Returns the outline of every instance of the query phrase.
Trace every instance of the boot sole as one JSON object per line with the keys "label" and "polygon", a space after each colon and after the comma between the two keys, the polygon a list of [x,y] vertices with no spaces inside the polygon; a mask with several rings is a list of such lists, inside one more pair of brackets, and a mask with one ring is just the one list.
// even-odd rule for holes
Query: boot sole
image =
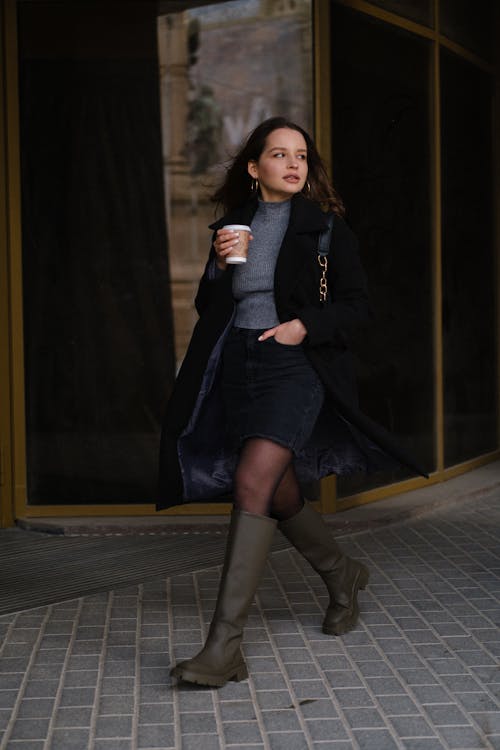
{"label": "boot sole", "polygon": [[338,626],[329,628],[328,626],[323,625],[322,630],[323,634],[340,636],[345,634],[354,628],[359,618],[359,606],[357,602],[357,595],[359,590],[364,590],[369,580],[369,570],[364,566],[362,566],[357,579],[353,587],[353,600],[355,605],[351,617],[338,624]]}
{"label": "boot sole", "polygon": [[230,670],[222,675],[208,675],[176,667],[171,670],[170,675],[187,682],[209,687],[223,687],[227,682],[232,681],[239,682],[248,678],[248,671],[245,664],[241,664],[235,669]]}

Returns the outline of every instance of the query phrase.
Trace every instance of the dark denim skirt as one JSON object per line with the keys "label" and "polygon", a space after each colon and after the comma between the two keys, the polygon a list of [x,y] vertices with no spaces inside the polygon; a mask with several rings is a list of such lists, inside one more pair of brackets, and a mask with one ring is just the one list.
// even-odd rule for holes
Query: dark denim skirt
{"label": "dark denim skirt", "polygon": [[294,453],[298,453],[311,434],[324,401],[324,391],[322,383],[307,357],[301,345],[287,345],[279,343],[272,337],[262,342],[257,340],[263,330],[233,328],[225,341],[222,362],[222,384],[229,437],[239,446],[248,437],[264,437],[291,449]]}

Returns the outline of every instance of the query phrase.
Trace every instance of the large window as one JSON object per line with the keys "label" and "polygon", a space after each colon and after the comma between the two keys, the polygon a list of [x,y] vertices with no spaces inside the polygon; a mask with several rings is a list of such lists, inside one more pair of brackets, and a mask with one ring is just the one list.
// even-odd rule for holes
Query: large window
{"label": "large window", "polygon": [[174,370],[161,160],[161,141],[156,44],[156,3],[147,2],[66,4],[46,2],[20,4],[19,21],[25,352],[26,377],[28,500],[30,504],[150,502],[155,493],[159,426]]}
{"label": "large window", "polygon": [[493,237],[492,186],[492,141],[488,136],[492,119],[492,86],[490,76],[445,50],[441,58],[443,225],[443,324],[445,447],[445,463],[449,466],[495,449],[497,445],[497,389],[498,385],[496,347],[497,340],[495,298],[497,291]]}
{"label": "large window", "polygon": [[266,117],[283,115],[311,130],[313,126],[312,15],[311,0],[233,0],[161,16],[158,23],[163,121],[164,174],[166,191],[177,365],[182,361],[196,317],[192,302],[206,261],[210,240],[208,225],[214,220],[214,206],[209,196],[223,175],[225,164],[236,151],[250,131]]}
{"label": "large window", "polygon": [[[368,274],[372,304],[375,315],[371,335],[360,344],[360,395],[362,409],[390,430],[428,471],[435,469],[432,327],[432,280],[430,178],[429,43],[405,32],[336,6],[332,13],[332,133],[334,178],[347,207],[347,217],[360,240],[363,261]],[[339,479],[339,494],[350,494],[355,487],[383,483],[404,476],[402,472],[391,476],[386,474],[367,480]]]}

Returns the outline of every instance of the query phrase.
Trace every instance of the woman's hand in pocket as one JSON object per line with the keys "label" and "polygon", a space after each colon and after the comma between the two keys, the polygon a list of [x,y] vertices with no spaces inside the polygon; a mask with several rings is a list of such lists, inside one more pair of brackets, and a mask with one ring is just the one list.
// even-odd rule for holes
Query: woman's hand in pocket
{"label": "woman's hand in pocket", "polygon": [[297,345],[301,344],[308,332],[300,319],[297,318],[286,322],[267,330],[259,337],[258,341],[264,341],[273,336],[277,342],[286,345]]}

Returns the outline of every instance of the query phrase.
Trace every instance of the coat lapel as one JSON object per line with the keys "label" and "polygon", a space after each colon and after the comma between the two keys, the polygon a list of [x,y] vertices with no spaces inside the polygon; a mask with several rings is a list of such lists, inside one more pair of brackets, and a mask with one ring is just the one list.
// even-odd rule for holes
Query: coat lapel
{"label": "coat lapel", "polygon": [[328,228],[325,216],[319,205],[306,198],[300,193],[292,198],[290,221],[278,256],[275,273],[275,296],[278,309],[284,306],[301,274],[301,269],[316,251],[318,242],[318,234]]}

